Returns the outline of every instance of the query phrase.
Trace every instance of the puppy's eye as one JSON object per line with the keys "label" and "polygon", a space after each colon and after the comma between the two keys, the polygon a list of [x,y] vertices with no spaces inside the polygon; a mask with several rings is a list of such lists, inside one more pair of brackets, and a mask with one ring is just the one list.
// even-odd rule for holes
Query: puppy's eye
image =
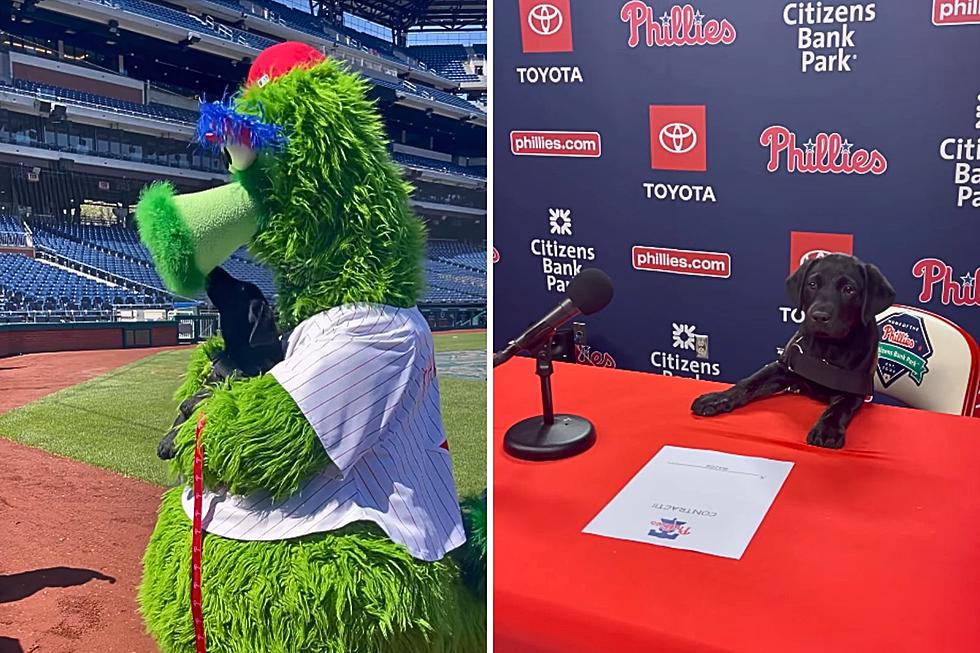
{"label": "puppy's eye", "polygon": [[843,292],[846,294],[852,294],[856,292],[856,290],[853,286],[849,285],[845,285],[843,288]]}
{"label": "puppy's eye", "polygon": [[817,287],[817,283],[814,281],[809,281],[807,285],[809,289],[816,289]]}

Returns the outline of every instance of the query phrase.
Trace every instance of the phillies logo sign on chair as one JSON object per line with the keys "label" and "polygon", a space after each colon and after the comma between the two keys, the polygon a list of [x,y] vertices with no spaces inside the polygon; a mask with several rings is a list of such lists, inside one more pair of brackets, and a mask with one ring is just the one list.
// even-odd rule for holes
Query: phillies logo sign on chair
{"label": "phillies logo sign on chair", "polygon": [[651,165],[652,169],[671,170],[706,171],[706,110],[704,105],[650,105],[649,110],[651,148]]}
{"label": "phillies logo sign on chair", "polygon": [[877,374],[883,387],[887,388],[899,379],[906,375],[918,386],[922,384],[924,376],[928,373],[927,359],[931,357],[934,350],[921,317],[904,313],[894,313],[877,322],[882,335],[878,348],[879,357],[877,365]]}
{"label": "phillies logo sign on chair", "polygon": [[569,52],[573,51],[571,20],[570,0],[519,0],[521,23],[522,45],[523,53],[562,52]]}

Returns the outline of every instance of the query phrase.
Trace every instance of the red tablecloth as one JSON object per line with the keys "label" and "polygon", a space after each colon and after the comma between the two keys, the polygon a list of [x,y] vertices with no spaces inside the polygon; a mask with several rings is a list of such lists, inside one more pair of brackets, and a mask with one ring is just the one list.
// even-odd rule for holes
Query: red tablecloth
{"label": "red tablecloth", "polygon": [[[596,426],[599,440],[591,450],[573,459],[540,463],[519,461],[502,452],[503,433],[514,421],[541,412],[538,385],[531,361],[521,359],[494,370],[494,636],[496,653],[664,653],[671,652],[818,653],[980,652],[980,420],[876,405],[865,406],[850,426],[844,451],[829,451],[806,446],[805,435],[824,407],[798,395],[772,398],[719,418],[695,418],[688,410],[693,397],[719,386],[699,381],[571,365],[557,365],[553,380],[556,410],[588,416]],[[667,444],[793,461],[795,466],[740,561],[586,534],[580,531],[660,448]]]}

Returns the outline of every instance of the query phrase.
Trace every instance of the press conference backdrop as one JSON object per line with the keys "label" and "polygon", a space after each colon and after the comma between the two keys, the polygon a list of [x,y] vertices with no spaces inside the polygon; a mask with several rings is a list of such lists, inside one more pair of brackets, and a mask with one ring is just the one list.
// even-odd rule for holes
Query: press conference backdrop
{"label": "press conference backdrop", "polygon": [[732,382],[772,360],[803,316],[784,294],[784,279],[803,259],[841,250],[878,265],[896,288],[898,302],[940,313],[980,338],[980,297],[974,281],[980,268],[980,1],[907,0],[845,4],[798,2],[700,0],[689,5],[633,0],[501,0],[494,5],[494,342],[496,349],[558,301],[568,280],[583,267],[597,266],[610,273],[617,293],[609,308],[587,320],[589,346],[578,353],[582,363]]}

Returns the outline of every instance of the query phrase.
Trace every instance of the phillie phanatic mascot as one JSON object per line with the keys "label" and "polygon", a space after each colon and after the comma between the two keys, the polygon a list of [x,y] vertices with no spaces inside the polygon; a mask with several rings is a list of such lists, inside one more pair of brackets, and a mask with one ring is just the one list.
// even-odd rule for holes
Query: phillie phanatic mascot
{"label": "phillie phanatic mascot", "polygon": [[[229,155],[232,182],[203,192],[177,196],[165,182],[146,188],[137,207],[137,225],[163,279],[173,291],[192,295],[206,289],[222,315],[224,341],[215,338],[197,349],[177,398],[183,402],[175,427],[159,447],[185,485],[166,491],[146,554],[138,602],[148,630],[164,653],[343,653],[466,653],[486,650],[485,495],[458,502],[442,419],[431,332],[415,304],[423,281],[424,227],[407,206],[410,188],[388,156],[383,123],[366,95],[368,83],[307,45],[289,42],[270,47],[255,58],[243,90],[225,102],[203,104],[197,141]],[[278,326],[257,287],[235,280],[219,266],[243,245],[275,273]],[[197,505],[202,528],[193,528]]]}

